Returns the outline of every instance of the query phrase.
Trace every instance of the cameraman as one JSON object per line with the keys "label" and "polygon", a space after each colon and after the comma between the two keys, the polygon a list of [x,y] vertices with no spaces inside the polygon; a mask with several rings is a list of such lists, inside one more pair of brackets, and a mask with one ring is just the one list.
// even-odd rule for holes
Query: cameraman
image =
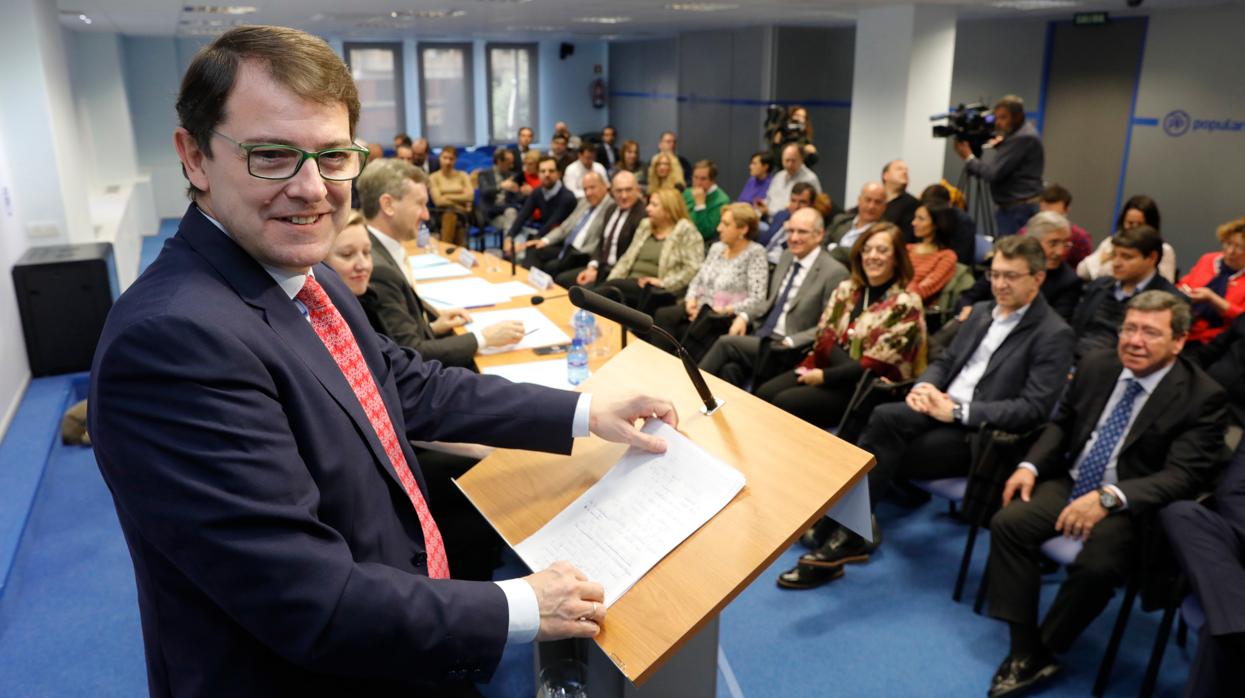
{"label": "cameraman", "polygon": [[994,145],[995,156],[989,164],[974,155],[968,142],[957,139],[954,145],[956,151],[965,161],[965,168],[968,174],[981,178],[990,184],[992,196],[996,207],[997,236],[1016,234],[1039,209],[1039,196],[1043,190],[1044,148],[1039,135],[1032,125],[1026,122],[1023,102],[1018,96],[1010,95],[999,100],[994,107],[996,137],[990,143]]}
{"label": "cameraman", "polygon": [[807,118],[807,111],[804,107],[797,105],[792,105],[785,114],[785,118],[773,119],[771,114],[768,132],[772,145],[772,160],[776,163],[781,161],[782,152],[785,146],[793,143],[801,147],[804,158],[804,163],[811,168],[817,161],[817,152],[815,147],[812,143],[813,137],[813,129]]}

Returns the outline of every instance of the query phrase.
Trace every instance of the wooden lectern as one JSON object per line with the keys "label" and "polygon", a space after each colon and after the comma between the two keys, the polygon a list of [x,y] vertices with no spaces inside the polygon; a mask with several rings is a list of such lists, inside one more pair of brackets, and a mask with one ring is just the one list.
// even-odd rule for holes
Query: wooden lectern
{"label": "wooden lectern", "polygon": [[[699,413],[700,402],[679,360],[643,341],[635,341],[591,376],[584,390],[636,391],[668,398],[674,403],[680,418],[678,428],[698,445],[745,474],[748,483],[729,505],[675,549],[611,607],[587,660],[591,696],[674,695],[715,695],[718,613],[872,468],[873,456],[710,375],[705,376],[714,395],[725,404],[709,417]],[[594,437],[577,440],[570,457],[523,451],[498,450],[457,481],[466,494],[511,546],[530,536],[605,474],[626,448]]]}

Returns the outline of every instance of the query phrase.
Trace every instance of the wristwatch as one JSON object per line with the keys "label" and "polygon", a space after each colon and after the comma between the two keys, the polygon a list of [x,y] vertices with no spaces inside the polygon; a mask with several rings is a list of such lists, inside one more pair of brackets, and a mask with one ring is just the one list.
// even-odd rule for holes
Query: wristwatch
{"label": "wristwatch", "polygon": [[963,403],[955,402],[952,409],[952,417],[954,422],[959,423],[963,423]]}
{"label": "wristwatch", "polygon": [[1122,503],[1119,497],[1111,490],[1106,487],[1099,489],[1100,505],[1109,512],[1115,512],[1121,507]]}

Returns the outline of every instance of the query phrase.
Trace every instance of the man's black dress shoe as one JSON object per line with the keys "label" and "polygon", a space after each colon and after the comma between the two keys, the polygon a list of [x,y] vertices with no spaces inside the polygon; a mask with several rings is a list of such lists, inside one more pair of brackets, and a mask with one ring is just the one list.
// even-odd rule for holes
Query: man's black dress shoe
{"label": "man's black dress shoe", "polygon": [[845,572],[842,566],[830,569],[818,568],[799,564],[795,567],[779,575],[777,582],[778,586],[784,588],[798,590],[812,589],[844,576]]}
{"label": "man's black dress shoe", "polygon": [[828,517],[822,517],[814,526],[809,529],[800,537],[799,541],[801,545],[811,550],[815,550],[824,545],[829,537],[840,525]]}
{"label": "man's black dress shoe", "polygon": [[870,542],[841,526],[834,531],[823,546],[802,556],[799,561],[801,565],[822,568],[835,568],[847,563],[862,563],[867,561],[871,553],[877,548],[881,541],[881,534],[875,520],[873,524],[874,541]]}
{"label": "man's black dress shoe", "polygon": [[1010,655],[1004,659],[993,678],[988,694],[989,698],[1018,695],[1047,680],[1059,671],[1059,666],[1049,654],[1016,656]]}

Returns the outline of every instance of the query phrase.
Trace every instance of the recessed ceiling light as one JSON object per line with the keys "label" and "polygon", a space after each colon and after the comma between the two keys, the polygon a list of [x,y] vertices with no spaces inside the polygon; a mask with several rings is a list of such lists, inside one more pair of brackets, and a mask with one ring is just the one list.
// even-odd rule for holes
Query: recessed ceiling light
{"label": "recessed ceiling light", "polygon": [[204,5],[200,6],[183,6],[183,12],[192,13],[240,15],[249,14],[257,12],[257,8],[253,6],[229,6]]}
{"label": "recessed ceiling light", "polygon": [[1022,11],[1029,11],[1066,8],[1071,7],[1075,7],[1081,3],[1076,0],[998,0],[990,4],[993,7],[1003,9],[1012,9]]}
{"label": "recessed ceiling light", "polygon": [[559,27],[548,25],[529,25],[527,26],[510,26],[506,27],[506,31],[511,32],[551,32],[560,31]]}
{"label": "recessed ceiling light", "polygon": [[412,19],[416,18],[425,19],[460,17],[466,14],[465,10],[457,9],[453,10],[443,9],[431,9],[427,10],[399,10],[390,12],[389,17],[396,19]]}
{"label": "recessed ceiling light", "polygon": [[585,23],[604,24],[609,25],[625,23],[631,21],[631,17],[605,16],[598,17],[582,17],[572,20],[578,23]]}
{"label": "recessed ceiling light", "polygon": [[732,10],[736,9],[740,6],[736,4],[709,2],[688,2],[684,3],[677,3],[667,4],[666,8],[673,11],[694,12],[715,12]]}

